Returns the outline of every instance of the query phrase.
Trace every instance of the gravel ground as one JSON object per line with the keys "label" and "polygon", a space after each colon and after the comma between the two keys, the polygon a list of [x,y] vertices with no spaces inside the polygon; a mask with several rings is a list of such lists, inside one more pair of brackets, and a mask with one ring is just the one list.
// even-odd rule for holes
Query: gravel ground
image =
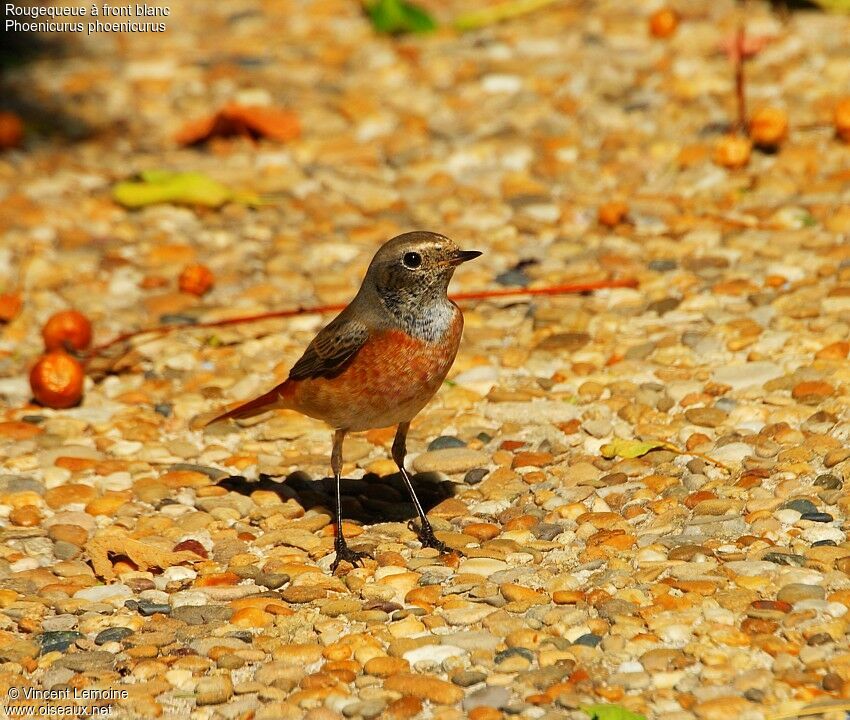
{"label": "gravel ground", "polygon": [[[617,703],[654,720],[764,720],[801,717],[842,718],[850,690],[850,586],[848,405],[850,333],[850,148],[832,135],[832,104],[850,85],[847,18],[807,11],[784,17],[757,3],[748,9],[748,32],[771,39],[748,65],[750,105],[785,108],[792,129],[776,153],[754,152],[747,167],[729,171],[711,160],[734,109],[731,65],[719,46],[736,27],[732,2],[681,2],[681,27],[664,41],[646,31],[655,2],[566,2],[482,31],[392,39],[375,35],[354,2],[331,0],[297,3],[187,0],[173,4],[166,34],[67,36],[65,46],[7,71],[6,97],[44,111],[24,149],[0,155],[0,290],[21,281],[24,311],[0,330],[0,687],[109,689],[123,696],[102,701],[116,718],[287,718],[584,719],[588,703]],[[164,321],[191,322],[350,299],[377,245],[415,227],[437,230],[486,255],[457,272],[455,291],[634,276],[641,285],[582,295],[465,303],[465,338],[449,380],[411,429],[410,462],[438,535],[459,553],[445,557],[420,547],[407,521],[415,515],[389,457],[391,430],[354,435],[347,442],[343,512],[352,546],[375,555],[365,566],[332,576],[330,434],[321,424],[283,410],[266,421],[195,430],[192,419],[278,383],[325,319],[314,315],[208,330],[182,330],[133,346],[115,373],[88,383],[82,405],[59,412],[31,404],[26,371],[41,351],[40,327],[54,311],[76,306],[93,320],[97,342]],[[151,168],[200,172],[267,202],[201,209],[162,204],[131,212],[111,199],[112,184]],[[220,140],[188,150],[173,142],[180,127],[233,101],[297,111],[303,133],[291,142]],[[176,275],[193,261],[213,269],[216,286],[202,298],[177,291]],[[638,458],[605,457],[614,438],[664,442]],[[441,20],[461,9],[460,0],[430,6]],[[625,217],[608,222],[612,201],[625,203]]]}

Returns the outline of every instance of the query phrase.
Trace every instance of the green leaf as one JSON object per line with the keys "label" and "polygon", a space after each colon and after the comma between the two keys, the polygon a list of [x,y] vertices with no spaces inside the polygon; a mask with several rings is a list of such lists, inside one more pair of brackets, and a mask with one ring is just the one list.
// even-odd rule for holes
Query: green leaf
{"label": "green leaf", "polygon": [[254,196],[236,196],[229,188],[204,174],[195,172],[179,173],[163,170],[148,170],[141,173],[139,181],[126,181],[116,184],[113,189],[113,198],[120,204],[130,208],[138,208],[153,204],[164,203],[218,207],[229,201],[235,200],[248,204],[260,201]]}
{"label": "green leaf", "polygon": [[593,704],[595,705],[583,706],[579,709],[586,714],[593,720],[646,720],[645,716],[632,712],[621,706],[612,704]]}
{"label": "green leaf", "polygon": [[505,2],[464,13],[456,17],[453,24],[456,29],[462,31],[474,30],[527,14],[560,1],[561,0],[506,0]]}
{"label": "green leaf", "polygon": [[416,33],[425,33],[437,29],[437,24],[430,14],[420,7],[405,0],[376,0],[371,4],[367,6],[366,11],[374,28],[381,33],[396,34],[411,32]]}
{"label": "green leaf", "polygon": [[[625,459],[630,459],[640,457],[651,451],[665,446],[665,443],[658,441],[644,441],[615,438],[612,442],[604,445],[600,448],[600,452],[604,458],[609,459],[619,456]],[[600,720],[606,720],[601,717]]]}

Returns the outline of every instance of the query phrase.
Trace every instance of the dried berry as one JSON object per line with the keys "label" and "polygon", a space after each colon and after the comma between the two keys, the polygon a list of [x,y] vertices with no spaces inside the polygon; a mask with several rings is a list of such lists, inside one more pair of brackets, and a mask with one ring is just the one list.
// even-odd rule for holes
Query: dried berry
{"label": "dried berry", "polygon": [[679,21],[678,14],[673,10],[669,8],[661,8],[652,14],[649,21],[649,30],[651,35],[657,38],[667,38],[671,36],[677,28]]}
{"label": "dried berry", "polygon": [[0,150],[18,147],[22,144],[24,135],[24,127],[22,121],[16,114],[9,112],[0,112]]}
{"label": "dried berry", "polygon": [[746,166],[749,161],[751,150],[751,142],[746,138],[735,135],[726,135],[720,139],[715,147],[713,158],[715,163],[723,167],[734,169]]}
{"label": "dried berry", "polygon": [[92,338],[92,327],[90,321],[81,312],[74,310],[60,311],[49,318],[42,331],[45,347],[48,352],[55,350],[83,350],[90,345]]}
{"label": "dried berry", "polygon": [[0,295],[0,323],[4,323],[11,322],[20,313],[22,306],[22,301],[20,295],[16,293],[4,293]]}
{"label": "dried berry", "polygon": [[628,205],[622,202],[614,201],[602,204],[598,210],[598,220],[601,225],[608,227],[615,227],[625,221],[629,210]]}
{"label": "dried berry", "polygon": [[837,136],[844,141],[850,143],[850,98],[844,98],[837,103],[834,112],[834,122]]}
{"label": "dried berry", "polygon": [[206,294],[214,286],[214,276],[211,270],[203,265],[197,264],[187,266],[181,273],[179,277],[179,289],[183,292],[199,296]]}
{"label": "dried berry", "polygon": [[34,396],[37,402],[44,406],[57,409],[69,408],[78,404],[82,398],[84,379],[84,371],[82,366],[75,358],[63,351],[55,351],[43,355],[37,362],[30,372],[30,385]]}
{"label": "dried berry", "polygon": [[749,125],[750,138],[756,146],[767,148],[775,148],[787,137],[788,129],[788,121],[787,114],[782,109],[768,107],[759,109],[752,115]]}

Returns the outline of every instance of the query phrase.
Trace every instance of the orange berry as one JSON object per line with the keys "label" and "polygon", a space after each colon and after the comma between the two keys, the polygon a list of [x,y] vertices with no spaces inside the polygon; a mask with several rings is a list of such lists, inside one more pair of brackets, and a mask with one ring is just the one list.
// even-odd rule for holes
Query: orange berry
{"label": "orange berry", "polygon": [[651,35],[657,38],[667,38],[671,36],[677,28],[679,21],[679,16],[675,11],[669,8],[661,8],[652,14],[649,20],[649,30]]}
{"label": "orange berry", "polygon": [[92,339],[92,327],[90,321],[81,312],[74,310],[69,310],[56,313],[49,318],[42,330],[46,351],[74,349],[72,350],[82,350],[88,347]]}
{"label": "orange berry", "polygon": [[16,293],[4,293],[0,295],[0,322],[10,322],[19,314],[22,307],[22,301],[20,295]]}
{"label": "orange berry", "polygon": [[22,121],[16,114],[9,112],[0,112],[0,150],[16,147],[22,145],[24,134],[24,127]]}
{"label": "orange berry", "polygon": [[614,201],[602,204],[598,210],[598,220],[600,224],[609,227],[614,227],[625,221],[629,209],[627,204],[621,202]]}
{"label": "orange berry", "polygon": [[746,138],[735,135],[726,135],[719,140],[715,147],[713,158],[715,163],[721,166],[732,169],[739,168],[746,166],[749,161],[751,150],[751,142]]}
{"label": "orange berry", "polygon": [[204,265],[197,264],[186,266],[179,276],[179,288],[183,292],[199,296],[206,294],[214,285],[214,276],[211,270]]}
{"label": "orange berry", "polygon": [[834,111],[834,123],[838,137],[844,141],[850,143],[850,97],[839,100]]}
{"label": "orange berry", "polygon": [[84,373],[82,365],[72,356],[62,351],[54,351],[44,355],[39,359],[30,372],[30,384],[34,397],[41,405],[52,408],[59,409],[69,408],[79,403],[83,393]]}
{"label": "orange berry", "polygon": [[760,109],[753,114],[750,120],[749,127],[750,137],[755,145],[770,148],[778,146],[787,136],[788,130],[788,121],[787,114],[782,109],[768,107]]}

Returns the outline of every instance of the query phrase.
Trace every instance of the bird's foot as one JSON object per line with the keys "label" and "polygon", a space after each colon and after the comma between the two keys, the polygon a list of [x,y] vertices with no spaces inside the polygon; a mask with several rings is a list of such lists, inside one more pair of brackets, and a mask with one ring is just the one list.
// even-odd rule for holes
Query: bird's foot
{"label": "bird's foot", "polygon": [[453,549],[438,539],[435,534],[430,524],[420,528],[411,520],[407,527],[417,534],[417,537],[423,547],[428,547],[436,549],[441,553],[453,553]]}
{"label": "bird's foot", "polygon": [[331,572],[333,575],[341,562],[347,562],[356,568],[358,564],[362,566],[364,558],[372,559],[370,553],[353,550],[348,547],[347,543],[343,540],[337,539],[335,543],[335,550],[336,556],[331,565]]}

